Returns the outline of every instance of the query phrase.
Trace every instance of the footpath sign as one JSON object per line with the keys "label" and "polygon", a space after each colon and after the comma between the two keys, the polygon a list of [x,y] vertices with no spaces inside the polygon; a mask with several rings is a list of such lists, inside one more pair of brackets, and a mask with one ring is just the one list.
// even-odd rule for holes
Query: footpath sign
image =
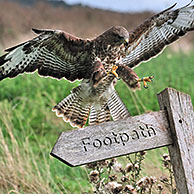
{"label": "footpath sign", "polygon": [[180,194],[194,194],[194,115],[193,108],[190,96],[171,88],[167,88],[158,95],[158,100],[160,107],[160,111],[147,113],[129,118],[124,120],[114,121],[70,131],[61,133],[51,153],[51,155],[68,165],[73,166],[77,166],[115,157],[145,150],[152,149],[164,146],[168,146],[170,156],[173,167],[177,189]]}

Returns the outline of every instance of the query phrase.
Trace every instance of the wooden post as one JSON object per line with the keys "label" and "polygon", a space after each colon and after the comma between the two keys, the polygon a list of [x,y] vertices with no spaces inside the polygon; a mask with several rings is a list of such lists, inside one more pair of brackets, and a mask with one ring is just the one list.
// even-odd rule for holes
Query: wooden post
{"label": "wooden post", "polygon": [[167,115],[166,115],[168,120],[171,131],[173,141],[173,145],[168,146],[170,156],[173,167],[176,184],[179,194],[194,194],[194,114],[192,105],[191,100],[189,95],[182,93],[171,88],[167,88],[159,94],[158,93],[158,98],[161,110],[165,110]]}

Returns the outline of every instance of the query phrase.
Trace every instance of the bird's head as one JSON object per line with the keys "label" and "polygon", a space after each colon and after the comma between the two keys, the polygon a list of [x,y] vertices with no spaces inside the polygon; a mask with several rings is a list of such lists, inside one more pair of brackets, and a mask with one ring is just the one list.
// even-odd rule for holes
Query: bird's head
{"label": "bird's head", "polygon": [[127,44],[129,40],[129,34],[128,32],[124,27],[120,26],[114,26],[110,28],[98,37],[98,39],[103,37],[104,41],[107,45],[113,45],[111,46],[117,45],[117,46],[122,44],[124,44],[122,43]]}

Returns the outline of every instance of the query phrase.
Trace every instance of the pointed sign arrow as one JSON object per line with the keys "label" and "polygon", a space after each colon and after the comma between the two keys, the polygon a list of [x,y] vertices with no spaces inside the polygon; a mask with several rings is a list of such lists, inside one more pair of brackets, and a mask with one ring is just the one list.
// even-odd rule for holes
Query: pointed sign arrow
{"label": "pointed sign arrow", "polygon": [[51,155],[57,158],[67,164],[71,166],[77,166],[110,158],[128,154],[148,149],[155,148],[172,144],[171,134],[169,130],[168,122],[165,115],[164,111],[159,111],[157,112],[152,112],[137,116],[131,117],[125,120],[121,120],[113,122],[110,122],[66,132],[63,132],[58,139],[51,153]]}

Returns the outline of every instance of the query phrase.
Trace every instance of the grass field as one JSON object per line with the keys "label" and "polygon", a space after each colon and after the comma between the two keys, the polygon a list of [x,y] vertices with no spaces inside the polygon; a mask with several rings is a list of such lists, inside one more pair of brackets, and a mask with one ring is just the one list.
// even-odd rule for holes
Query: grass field
{"label": "grass field", "polygon": [[[88,176],[84,167],[71,168],[48,155],[50,152],[60,133],[60,132],[72,129],[70,125],[63,122],[62,118],[57,118],[51,110],[54,105],[70,93],[71,88],[79,84],[77,82],[70,84],[64,80],[59,81],[49,78],[44,79],[35,74],[30,75],[23,75],[11,80],[7,79],[0,82],[0,138],[2,143],[0,145],[0,193],[49,193],[72,193],[91,192],[92,188],[88,181]],[[147,111],[155,111],[159,110],[156,94],[167,87],[172,87],[181,91],[190,94],[194,103],[194,89],[193,85],[194,79],[194,69],[193,65],[194,57],[191,52],[190,54],[176,53],[176,54],[166,50],[163,54],[152,60],[136,68],[136,71],[139,77],[153,75],[155,76],[154,82],[149,84],[149,89],[143,89],[135,93],[131,92],[127,88],[120,80],[116,87],[120,96],[130,111],[132,115],[141,114]],[[162,153],[167,152],[166,148],[149,151],[146,157],[143,170],[145,174],[160,176],[166,172],[162,170],[161,157]]]}

